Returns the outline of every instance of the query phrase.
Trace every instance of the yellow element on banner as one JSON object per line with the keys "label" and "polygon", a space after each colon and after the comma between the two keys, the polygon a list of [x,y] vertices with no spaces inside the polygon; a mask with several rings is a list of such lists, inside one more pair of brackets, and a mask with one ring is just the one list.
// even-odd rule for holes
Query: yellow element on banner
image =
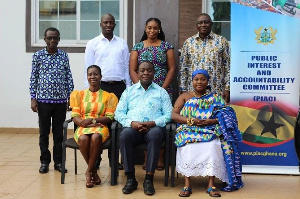
{"label": "yellow element on banner", "polygon": [[[294,137],[294,129],[296,121],[296,118],[285,114],[281,111],[273,107],[272,112],[270,112],[268,106],[264,107],[259,110],[251,108],[234,105],[230,105],[234,108],[238,119],[239,128],[243,133],[243,139],[246,135],[244,134],[249,134],[248,138],[253,142],[268,142],[268,143],[273,142],[286,140]],[[268,141],[265,140],[268,139]]]}
{"label": "yellow element on banner", "polygon": [[257,43],[259,43],[264,45],[273,44],[276,39],[275,34],[277,33],[277,29],[274,30],[270,25],[269,28],[264,28],[264,30],[262,26],[257,30],[256,28],[254,31],[256,35],[255,41],[256,39]]}

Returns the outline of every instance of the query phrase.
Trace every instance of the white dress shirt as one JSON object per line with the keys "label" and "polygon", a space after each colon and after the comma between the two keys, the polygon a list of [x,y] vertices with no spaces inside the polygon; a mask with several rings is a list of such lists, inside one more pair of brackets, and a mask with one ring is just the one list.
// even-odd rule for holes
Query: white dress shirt
{"label": "white dress shirt", "polygon": [[131,86],[131,81],[129,73],[129,52],[127,42],[123,39],[114,35],[110,42],[101,32],[101,34],[88,42],[85,51],[85,70],[84,74],[85,80],[85,88],[88,88],[89,84],[87,80],[87,68],[91,65],[97,65],[101,68],[102,76],[101,81],[120,81],[125,80],[126,86],[127,87]]}

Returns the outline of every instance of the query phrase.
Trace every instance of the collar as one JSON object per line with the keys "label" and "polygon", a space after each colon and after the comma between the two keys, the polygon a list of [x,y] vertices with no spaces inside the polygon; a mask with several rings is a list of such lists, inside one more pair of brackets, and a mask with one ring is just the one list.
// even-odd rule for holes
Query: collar
{"label": "collar", "polygon": [[[141,89],[141,88],[145,90],[141,84],[140,81],[136,83],[138,88]],[[148,89],[147,90],[151,89],[154,85],[153,82],[148,86]]]}
{"label": "collar", "polygon": [[[215,36],[213,32],[211,31],[209,34],[204,40],[207,39],[214,39]],[[195,35],[197,40],[201,39],[199,35],[199,32]]]}
{"label": "collar", "polygon": [[45,54],[49,54],[54,55],[55,54],[59,54],[60,50],[60,49],[57,48],[57,51],[53,54],[49,53],[47,50],[47,45],[44,49]]}
{"label": "collar", "polygon": [[[105,40],[109,40],[105,37],[104,36],[102,33],[99,35],[100,40],[107,39]],[[116,39],[115,34],[113,34],[113,39],[112,37],[111,41]]]}

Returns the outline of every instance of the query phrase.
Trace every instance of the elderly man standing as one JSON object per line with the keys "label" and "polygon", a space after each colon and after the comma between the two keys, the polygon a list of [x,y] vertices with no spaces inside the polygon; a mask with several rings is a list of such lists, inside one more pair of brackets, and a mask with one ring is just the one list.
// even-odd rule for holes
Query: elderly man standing
{"label": "elderly man standing", "polygon": [[154,74],[154,67],[152,63],[148,62],[143,62],[138,67],[138,74],[139,82],[126,89],[122,95],[115,113],[115,119],[123,125],[123,129],[120,134],[120,145],[121,155],[124,163],[125,173],[127,176],[127,182],[122,190],[124,194],[129,194],[137,189],[138,183],[135,178],[134,157],[134,147],[139,144],[144,142],[147,143],[147,148],[148,156],[146,168],[146,176],[143,185],[145,195],[153,195],[155,191],[153,184],[153,179],[160,152],[160,146],[165,136],[165,129],[166,123],[170,121],[172,107],[169,95],[166,90],[153,82]]}
{"label": "elderly man standing", "polygon": [[41,166],[39,170],[40,173],[47,173],[49,170],[49,165],[51,161],[51,154],[49,150],[49,137],[51,124],[52,122],[53,142],[53,151],[54,169],[61,172],[62,151],[63,131],[63,123],[65,120],[67,108],[67,102],[74,87],[70,68],[68,55],[63,51],[57,48],[57,46],[60,40],[60,33],[56,28],[50,27],[44,32],[44,40],[47,45],[47,47],[35,53],[32,60],[32,69],[30,81],[31,108],[33,112],[37,112],[39,119],[39,128],[40,134],[39,139],[40,151],[41,153],[40,158]]}
{"label": "elderly man standing", "polygon": [[216,34],[211,31],[213,23],[209,15],[205,13],[201,13],[197,18],[196,25],[198,30],[197,34],[189,38],[185,41],[183,45],[180,59],[179,70],[179,83],[180,91],[183,92],[192,91],[192,72],[198,69],[203,69],[207,70],[211,78],[210,77],[209,85],[212,91],[216,92],[224,98],[226,102],[230,102],[230,50],[228,41],[222,36]]}

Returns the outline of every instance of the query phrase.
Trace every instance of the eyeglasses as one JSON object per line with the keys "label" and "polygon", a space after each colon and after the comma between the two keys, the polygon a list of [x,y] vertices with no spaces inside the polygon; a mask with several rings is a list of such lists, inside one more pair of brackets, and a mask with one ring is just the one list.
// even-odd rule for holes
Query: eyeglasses
{"label": "eyeglasses", "polygon": [[50,40],[58,41],[60,37],[46,37],[47,40],[52,41]]}
{"label": "eyeglasses", "polygon": [[200,25],[205,24],[206,25],[211,23],[211,21],[209,20],[204,20],[202,21],[197,21],[197,24]]}

